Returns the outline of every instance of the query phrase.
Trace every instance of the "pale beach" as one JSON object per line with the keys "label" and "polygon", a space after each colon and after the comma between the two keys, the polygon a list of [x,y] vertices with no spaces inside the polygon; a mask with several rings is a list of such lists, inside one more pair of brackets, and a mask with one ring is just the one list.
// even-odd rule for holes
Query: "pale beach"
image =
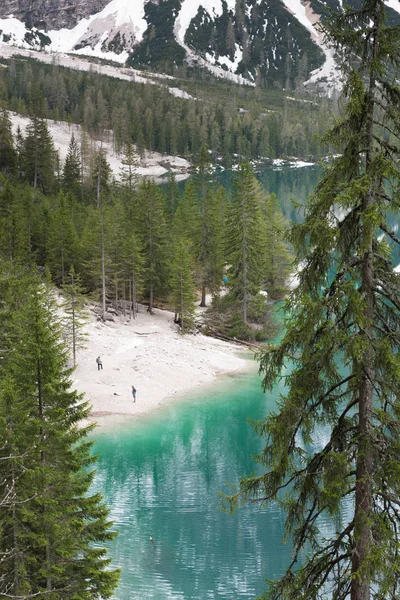
{"label": "pale beach", "polygon": [[[146,307],[142,306],[135,320],[123,315],[113,317],[115,321],[105,323],[92,315],[85,329],[87,337],[83,347],[77,351],[77,366],[72,377],[75,388],[84,394],[92,408],[91,415],[92,421],[107,416],[133,417],[151,412],[190,391],[209,383],[224,374],[244,372],[252,368],[257,369],[250,350],[245,358],[243,348],[199,333],[182,335],[171,311],[154,309],[154,316],[146,312]],[[103,368],[99,370],[95,360],[100,355]],[[132,396],[132,384],[137,391],[136,403]]]}

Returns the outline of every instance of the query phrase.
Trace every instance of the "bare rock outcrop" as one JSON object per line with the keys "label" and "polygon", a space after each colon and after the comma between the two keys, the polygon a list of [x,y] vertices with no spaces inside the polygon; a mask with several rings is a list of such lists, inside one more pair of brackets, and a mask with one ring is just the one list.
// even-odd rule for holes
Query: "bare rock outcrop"
{"label": "bare rock outcrop", "polygon": [[86,18],[100,11],[108,4],[110,0],[1,0],[0,5],[0,18],[4,18],[12,16],[24,22],[30,27],[35,27],[46,30],[52,29],[71,28],[75,26],[82,18]]}

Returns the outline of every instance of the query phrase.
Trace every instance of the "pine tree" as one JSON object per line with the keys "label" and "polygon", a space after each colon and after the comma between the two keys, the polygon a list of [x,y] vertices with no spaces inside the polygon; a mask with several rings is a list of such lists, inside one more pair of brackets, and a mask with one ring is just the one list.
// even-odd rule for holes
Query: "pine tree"
{"label": "pine tree", "polygon": [[132,193],[136,185],[137,181],[137,177],[136,170],[139,163],[138,158],[134,151],[131,143],[127,141],[124,147],[124,155],[121,161],[122,165],[121,170],[121,176],[120,178],[123,185],[126,186],[129,193]]}
{"label": "pine tree", "polygon": [[10,180],[0,178],[0,253],[3,259],[19,263],[27,261],[30,249],[30,243],[27,213],[23,195],[21,193],[20,189],[11,184]]}
{"label": "pine tree", "polygon": [[49,193],[53,191],[55,185],[54,166],[54,148],[52,139],[49,133],[46,120],[36,115],[32,115],[30,124],[26,127],[26,136],[24,141],[23,162],[23,167],[25,178],[34,188],[39,187],[44,193]]}
{"label": "pine tree", "polygon": [[69,193],[66,197],[62,191],[54,200],[50,224],[47,228],[47,235],[46,252],[47,258],[46,263],[52,273],[54,280],[59,283],[64,284],[68,272],[71,268],[73,264],[78,262],[79,258],[79,247],[77,234],[71,218],[71,203],[72,197]]}
{"label": "pine tree", "polygon": [[128,289],[128,295],[130,307],[130,315],[136,319],[138,298],[142,290],[143,268],[144,261],[143,252],[143,244],[139,236],[130,222],[125,218],[123,223],[120,223],[120,236],[122,237],[121,246],[121,255],[120,270],[125,292],[125,296]]}
{"label": "pine tree", "polygon": [[62,186],[66,192],[71,191],[74,195],[79,196],[81,191],[81,154],[79,146],[75,138],[74,134],[72,134],[69,145],[68,150],[63,169]]}
{"label": "pine tree", "polygon": [[280,299],[288,290],[288,281],[293,268],[293,257],[290,251],[288,243],[285,239],[288,225],[280,209],[278,201],[274,193],[265,197],[265,202],[262,207],[265,219],[266,242],[264,260],[265,267],[263,277],[264,287],[268,294],[273,299]]}
{"label": "pine tree", "polygon": [[168,180],[166,194],[167,212],[168,216],[172,219],[176,211],[179,204],[180,195],[176,180],[175,174],[171,170],[168,173]]}
{"label": "pine tree", "polygon": [[66,316],[63,320],[63,332],[66,342],[70,348],[73,360],[73,365],[76,366],[76,357],[77,349],[83,346],[88,336],[83,331],[83,327],[87,321],[88,315],[86,310],[84,296],[83,297],[84,289],[81,282],[81,277],[77,274],[72,266],[68,274],[68,282],[64,284],[62,289],[64,297],[64,301],[62,305]]}
{"label": "pine tree", "polygon": [[46,287],[39,282],[24,282],[23,304],[15,311],[10,329],[12,341],[1,372],[0,383],[0,427],[2,438],[5,442],[0,449],[0,478],[9,492],[0,508],[0,526],[2,533],[0,541],[0,594],[9,597],[49,597],[69,599],[78,598],[110,598],[118,580],[118,572],[109,568],[110,561],[106,556],[106,550],[97,545],[114,537],[107,519],[107,510],[98,494],[91,494],[89,489],[93,479],[93,459],[86,436],[91,427],[80,427],[79,422],[88,415],[89,409],[77,392],[71,390],[71,369],[67,369],[67,355],[61,343],[60,327]]}
{"label": "pine tree", "polygon": [[228,216],[227,235],[227,259],[229,266],[228,272],[229,286],[229,299],[237,306],[242,318],[243,323],[247,325],[248,321],[250,305],[262,288],[262,284],[264,272],[264,261],[266,241],[264,217],[262,213],[262,201],[263,193],[260,185],[257,181],[250,165],[246,163],[242,163],[235,174],[233,198]]}
{"label": "pine tree", "polygon": [[24,139],[21,130],[20,126],[18,124],[16,135],[15,147],[17,156],[17,170],[19,179],[22,179],[23,175],[23,159]]}
{"label": "pine tree", "polygon": [[195,303],[196,299],[194,287],[194,282],[192,274],[190,255],[184,239],[177,238],[174,249],[174,256],[172,265],[171,288],[172,289],[171,296],[175,311],[175,322],[179,323],[181,328],[182,333],[190,332],[193,329],[195,320]]}
{"label": "pine tree", "polygon": [[198,239],[198,232],[201,228],[200,216],[199,214],[197,200],[197,187],[195,182],[191,177],[185,184],[183,196],[176,209],[174,216],[174,221],[178,221],[180,230],[186,236],[187,240],[191,242],[192,248],[194,244],[197,237]]}
{"label": "pine tree", "polygon": [[138,191],[138,203],[140,207],[140,236],[143,243],[143,248],[144,266],[143,273],[144,289],[149,300],[148,310],[152,315],[154,304],[154,299],[157,294],[166,295],[168,290],[169,248],[167,230],[164,209],[164,199],[160,190],[153,181],[144,181],[141,185]]}
{"label": "pine tree", "polygon": [[99,209],[92,206],[88,208],[87,217],[84,230],[82,236],[82,242],[81,247],[83,267],[82,273],[85,286],[90,290],[100,294],[103,320],[105,318],[106,310],[107,298],[112,270],[112,261],[110,255],[111,238],[110,234],[113,217],[113,209],[111,205],[105,202],[101,196],[101,203]]}
{"label": "pine tree", "polygon": [[101,202],[101,197],[107,198],[110,192],[110,186],[111,168],[107,160],[106,154],[102,147],[92,156],[92,167],[91,171],[92,187],[92,194],[96,201],[96,204],[99,209]]}
{"label": "pine tree", "polygon": [[195,166],[194,185],[197,197],[197,210],[198,218],[193,221],[193,225],[197,226],[193,233],[193,250],[197,264],[197,279],[201,292],[200,306],[205,307],[207,291],[215,292],[222,280],[222,266],[218,277],[214,278],[214,267],[220,264],[220,256],[215,254],[220,245],[219,241],[223,233],[219,216],[220,212],[218,205],[221,196],[216,194],[215,185],[213,181],[210,160],[206,148],[202,146],[198,160]]}
{"label": "pine tree", "polygon": [[[390,243],[398,246],[400,241],[387,222],[388,211],[399,214],[399,170],[400,94],[395,74],[399,72],[400,28],[386,25],[384,1],[368,0],[358,9],[348,7],[328,21],[327,33],[342,61],[345,80],[344,91],[347,100],[342,117],[335,124],[327,138],[340,154],[326,171],[307,207],[304,223],[294,226],[290,236],[299,261],[303,261],[299,286],[288,300],[289,322],[282,343],[265,354],[261,361],[265,387],[270,388],[279,377],[287,383],[287,391],[280,399],[276,413],[257,424],[257,430],[266,440],[266,445],[258,459],[267,472],[241,481],[241,491],[244,497],[266,504],[275,500],[287,511],[286,532],[293,540],[293,561],[281,579],[270,584],[266,598],[291,600],[333,598],[337,600],[398,599],[400,591],[399,533],[400,462],[400,358],[399,354],[400,308],[399,301],[400,277],[393,269]],[[332,518],[332,527],[323,535],[318,529],[318,520],[324,516]],[[316,433],[323,426],[323,441],[315,442]],[[342,517],[343,502],[346,498],[346,518]],[[289,362],[293,365],[290,374],[284,375]]]}
{"label": "pine tree", "polygon": [[1,173],[7,176],[15,176],[17,172],[17,154],[14,145],[11,123],[9,116],[6,110],[2,110],[0,114],[0,173]]}

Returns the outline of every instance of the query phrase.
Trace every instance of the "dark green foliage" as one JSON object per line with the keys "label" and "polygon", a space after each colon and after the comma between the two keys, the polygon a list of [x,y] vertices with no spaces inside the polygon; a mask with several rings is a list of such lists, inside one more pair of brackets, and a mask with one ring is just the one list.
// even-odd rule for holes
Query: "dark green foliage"
{"label": "dark green foliage", "polygon": [[[203,144],[212,151],[213,162],[218,156],[226,167],[231,165],[234,153],[246,158],[278,157],[285,153],[289,155],[296,153],[304,158],[319,157],[328,152],[328,146],[322,146],[316,135],[322,133],[330,116],[329,100],[300,95],[297,100],[285,101],[286,94],[274,89],[251,88],[239,87],[226,81],[216,81],[205,75],[200,82],[195,78],[176,81],[177,85],[197,99],[182,99],[170,94],[165,86],[145,85],[63,68],[56,65],[45,65],[32,61],[14,60],[11,67],[0,70],[0,83],[4,89],[9,108],[23,114],[33,110],[34,99],[26,90],[36,84],[42,97],[46,97],[46,106],[42,106],[42,116],[83,124],[87,134],[98,136],[99,123],[98,112],[102,112],[103,128],[114,130],[115,151],[121,151],[127,141],[136,145],[137,154],[142,155],[145,148],[171,154],[198,156]],[[310,63],[301,57],[298,65],[304,79]],[[299,126],[303,135],[298,135]],[[304,99],[313,100],[305,104]]]}
{"label": "dark green foliage", "polygon": [[192,223],[187,223],[191,235],[189,239],[192,244],[193,252],[196,262],[196,279],[201,292],[200,306],[206,307],[206,296],[207,292],[215,295],[221,287],[224,258],[223,246],[224,226],[224,206],[226,199],[224,192],[215,185],[212,178],[212,169],[207,149],[203,145],[194,168],[193,185],[192,191],[189,187],[189,194],[193,192],[193,197],[185,194],[183,210],[180,217],[186,220],[189,215]]}
{"label": "dark green foliage", "polygon": [[79,262],[79,249],[78,236],[72,220],[72,212],[74,200],[71,194],[65,196],[62,192],[56,197],[49,210],[50,216],[47,234],[48,236],[46,248],[46,252],[47,256],[46,263],[50,269],[54,279],[58,283],[64,284],[66,276],[73,265]]}
{"label": "dark green foliage", "polygon": [[240,164],[235,177],[233,197],[228,216],[227,237],[227,260],[229,267],[228,274],[230,299],[237,306],[237,310],[241,315],[244,324],[247,326],[254,301],[262,288],[264,269],[264,261],[266,245],[265,222],[262,210],[262,191],[249,164]]}
{"label": "dark green foliage", "polygon": [[265,267],[263,278],[263,288],[267,291],[268,295],[271,299],[278,299],[283,297],[288,291],[288,280],[293,269],[293,257],[289,249],[288,242],[286,241],[288,224],[283,216],[277,199],[274,193],[265,197],[265,201],[262,206],[262,210],[264,214],[265,223],[266,246],[264,263]]}
{"label": "dark green foliage", "polygon": [[107,160],[105,152],[100,148],[92,157],[92,161],[90,177],[91,179],[91,196],[99,207],[101,194],[106,198],[109,196],[110,190],[111,168]]}
{"label": "dark green foliage", "polygon": [[68,150],[63,169],[62,186],[66,192],[70,191],[77,196],[80,194],[81,188],[81,155],[79,147],[74,135],[72,134]]}
{"label": "dark green foliage", "polygon": [[174,24],[180,8],[180,4],[179,0],[163,0],[157,4],[152,2],[146,2],[144,9],[145,13],[144,17],[148,24],[148,28],[144,33],[142,42],[132,53],[127,63],[134,67],[144,67],[148,68],[151,64],[152,69],[168,70],[168,65],[181,65],[186,55],[185,50],[176,42],[174,34]]}
{"label": "dark green foliage", "polygon": [[45,119],[34,115],[31,120],[30,124],[27,126],[23,152],[23,173],[26,180],[35,188],[37,187],[47,194],[53,191],[55,187],[54,162],[54,149],[52,139],[49,133],[47,123]]}
{"label": "dark green foliage", "polygon": [[321,50],[312,40],[310,33],[285,7],[279,0],[271,0],[252,4],[249,8],[245,3],[244,7],[235,13],[227,8],[227,4],[223,1],[223,10],[221,15],[212,17],[201,5],[185,33],[185,42],[202,55],[211,54],[215,59],[217,65],[224,66],[224,59],[229,58],[232,62],[235,57],[235,48],[239,49],[241,57],[236,72],[261,85],[268,87],[276,86],[294,88],[299,72],[300,61],[306,55],[308,60],[307,70],[304,74],[304,80],[309,78],[310,72],[323,64],[324,56]]}
{"label": "dark green foliage", "polygon": [[15,307],[12,320],[9,324],[9,344],[0,376],[0,429],[3,442],[0,448],[0,476],[2,490],[9,490],[1,496],[0,517],[1,536],[0,545],[0,594],[9,597],[50,597],[68,599],[109,598],[118,582],[118,571],[109,570],[110,561],[101,545],[114,537],[107,519],[107,511],[99,494],[90,494],[89,489],[93,479],[93,459],[86,436],[90,428],[81,428],[79,422],[88,415],[88,406],[76,392],[71,390],[71,370],[67,368],[67,356],[61,342],[59,325],[46,288],[42,283],[24,278],[19,288],[20,304]]}
{"label": "dark green foliage", "polygon": [[25,203],[18,189],[15,188],[9,180],[2,178],[0,180],[0,250],[2,258],[12,262],[23,263],[28,259],[30,248],[29,229],[29,221]]}
{"label": "dark green foliage", "polygon": [[[293,539],[293,561],[282,578],[269,583],[268,600],[313,600],[330,597],[336,600],[378,600],[398,598],[400,581],[398,500],[400,495],[400,359],[399,355],[400,309],[400,276],[393,270],[391,244],[399,246],[400,240],[386,223],[389,211],[399,217],[399,177],[400,93],[394,74],[400,71],[400,30],[385,26],[385,6],[381,0],[366,0],[359,11],[346,9],[345,14],[332,17],[327,24],[327,34],[343,60],[346,103],[341,117],[327,137],[340,154],[325,174],[308,204],[304,223],[294,226],[290,235],[298,261],[302,263],[299,287],[290,296],[286,306],[289,317],[286,333],[281,343],[261,357],[261,371],[264,375],[264,387],[269,389],[281,378],[288,386],[272,416],[256,424],[256,430],[267,442],[258,460],[265,473],[241,480],[241,494],[230,499],[234,504],[240,497],[265,504],[276,501],[286,510],[286,534]],[[331,527],[320,532],[318,526],[321,516],[332,518]]]}
{"label": "dark green foliage", "polygon": [[11,123],[7,111],[3,110],[0,114],[0,173],[1,173],[7,176],[15,176],[17,173],[17,154],[14,146],[14,142],[12,134]]}
{"label": "dark green foliage", "polygon": [[137,182],[136,169],[138,165],[138,158],[134,151],[131,143],[128,140],[125,145],[123,154],[121,172],[121,176],[120,178],[123,185],[126,186],[128,193],[131,194]]}
{"label": "dark green foliage", "polygon": [[83,327],[87,320],[88,314],[86,310],[85,301],[83,294],[84,290],[81,282],[81,278],[75,271],[73,267],[70,268],[67,279],[62,289],[64,297],[63,306],[65,317],[63,320],[63,335],[72,355],[74,367],[76,364],[76,355],[78,347],[82,347],[87,337],[83,331]]}
{"label": "dark green foliage", "polygon": [[168,293],[168,277],[170,266],[170,252],[171,238],[168,234],[164,209],[164,198],[161,192],[154,182],[144,181],[138,189],[138,204],[140,212],[139,216],[140,220],[139,224],[142,242],[144,264],[143,279],[145,295],[148,300],[148,311],[152,313],[155,299],[157,295],[164,296]]}
{"label": "dark green foliage", "polygon": [[194,327],[195,315],[195,304],[196,298],[195,294],[194,279],[192,273],[190,255],[187,242],[178,235],[177,239],[174,246],[174,252],[171,273],[171,299],[175,312],[175,322],[179,322],[182,333],[190,332]]}

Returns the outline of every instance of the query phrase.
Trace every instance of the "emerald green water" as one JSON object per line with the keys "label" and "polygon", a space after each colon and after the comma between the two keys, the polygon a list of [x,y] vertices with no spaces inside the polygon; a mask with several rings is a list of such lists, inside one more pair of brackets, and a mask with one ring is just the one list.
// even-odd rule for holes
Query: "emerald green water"
{"label": "emerald green water", "polygon": [[[95,451],[99,456],[95,487],[103,491],[119,536],[110,546],[110,554],[115,564],[123,569],[116,596],[117,600],[140,599],[165,600],[173,599],[192,600],[254,598],[265,590],[265,578],[275,578],[282,574],[290,559],[290,546],[282,546],[283,516],[276,504],[267,509],[248,505],[232,515],[221,512],[220,490],[229,493],[228,484],[238,483],[240,477],[258,470],[252,457],[262,449],[264,443],[255,433],[247,419],[260,419],[272,411],[280,391],[278,386],[272,394],[263,394],[255,366],[248,375],[226,377],[209,387],[145,418],[134,420],[95,432]],[[318,168],[261,172],[259,178],[268,191],[276,193],[286,215],[291,218],[301,218],[301,213],[294,211],[290,198],[303,203],[321,174]],[[224,173],[220,180],[228,187],[232,176]],[[171,371],[171,376],[179,378],[179,373]]]}
{"label": "emerald green water", "polygon": [[274,407],[274,396],[262,394],[258,375],[252,374],[226,378],[198,394],[188,397],[185,402],[172,405],[150,417],[126,424],[113,432],[98,432],[95,450],[100,454],[96,485],[103,490],[119,535],[110,548],[115,564],[124,568],[116,597],[122,600],[145,598],[160,599],[180,599],[253,598],[265,589],[264,578],[280,575],[289,561],[290,550],[280,543],[283,530],[283,519],[280,510],[273,506],[267,510],[254,506],[247,506],[232,515],[222,512],[219,491],[230,491],[226,484],[238,482],[239,477],[256,469],[252,456],[260,451],[262,443],[246,419],[259,419]]}

